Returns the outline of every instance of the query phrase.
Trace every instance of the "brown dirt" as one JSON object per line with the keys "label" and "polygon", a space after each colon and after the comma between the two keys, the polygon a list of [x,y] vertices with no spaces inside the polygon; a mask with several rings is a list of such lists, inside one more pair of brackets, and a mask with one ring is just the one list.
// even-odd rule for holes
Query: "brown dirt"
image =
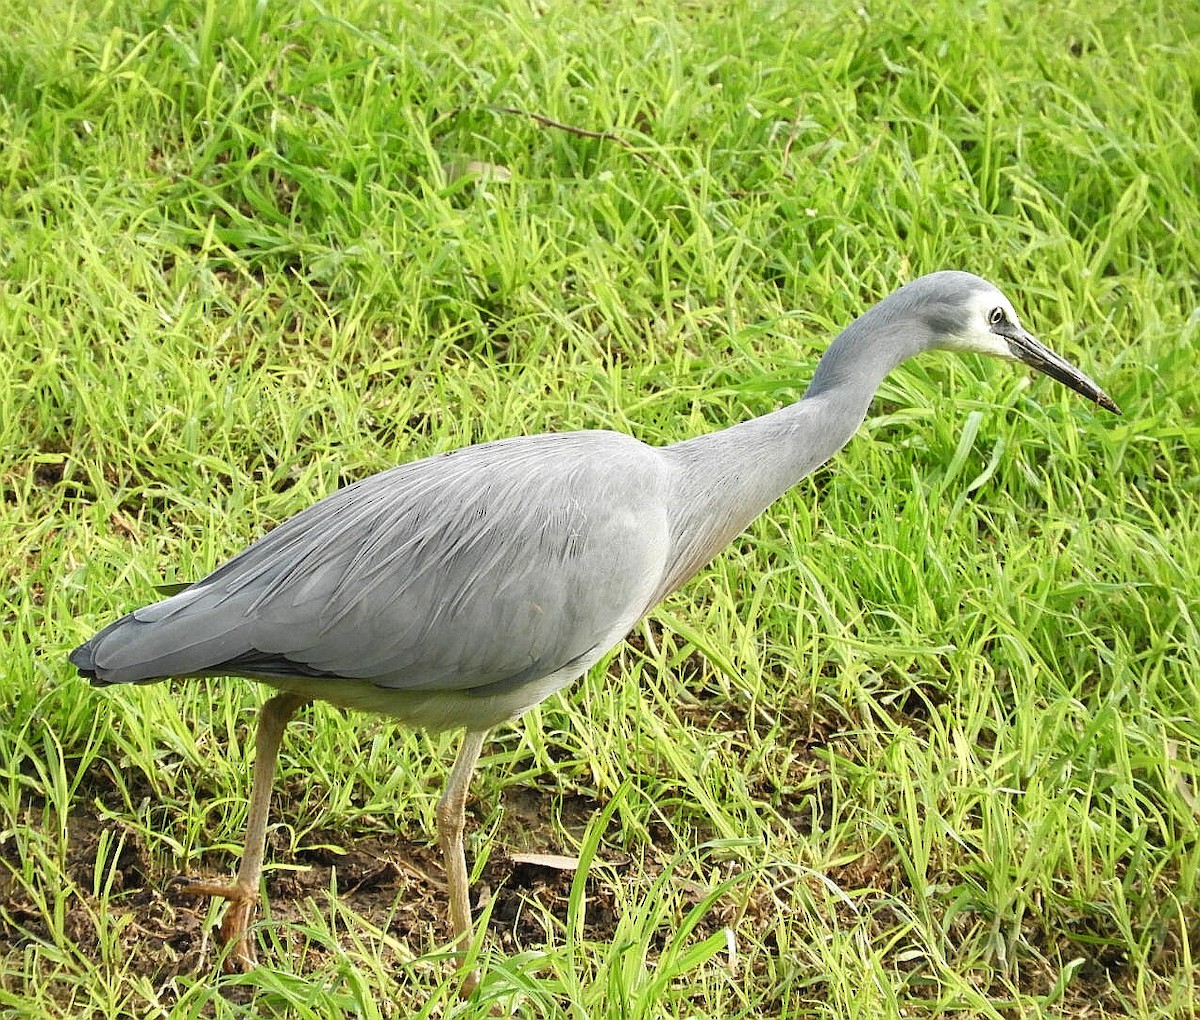
{"label": "brown dirt", "polygon": [[[205,973],[216,964],[220,937],[209,928],[207,902],[183,895],[172,884],[167,862],[152,861],[138,830],[102,813],[96,805],[121,803],[112,776],[98,768],[84,781],[68,821],[67,879],[78,894],[70,898],[64,929],[83,957],[100,955],[95,916],[97,883],[110,883],[109,908],[123,916],[120,947],[128,971],[162,987],[178,975]],[[433,842],[387,835],[316,831],[305,835],[302,849],[294,854],[281,845],[268,848],[268,916],[281,922],[301,922],[315,910],[328,916],[330,888],[336,883],[339,902],[416,956],[443,945],[449,937],[440,856]],[[561,844],[563,827],[578,838],[602,807],[590,797],[512,786],[504,792],[504,817],[473,895],[491,902],[488,946],[507,952],[542,946],[554,935],[544,927],[546,917],[564,923],[574,875],[571,871],[512,859],[516,851],[571,852]],[[1046,935],[1030,923],[1022,925],[1022,943],[1038,951],[1020,970],[1019,988],[1026,994],[1047,994],[1057,973],[1049,961],[1088,957],[1070,985],[1060,1015],[1081,1017],[1099,1006],[1100,1016],[1121,1006],[1113,987],[1127,987],[1135,978],[1125,961],[1104,947],[1119,944],[1116,932],[1064,932],[1056,945],[1046,944]],[[824,877],[852,896],[857,906],[840,921],[850,925],[865,914],[876,919],[882,938],[904,919],[892,916],[898,902],[912,896],[894,854],[881,844],[830,870]],[[778,877],[740,886],[735,894],[715,904],[694,936],[700,939],[725,926],[765,935],[768,950],[772,928],[793,905],[784,890],[797,877],[785,868]],[[793,793],[824,767],[815,750],[838,745],[836,730],[823,720],[805,719],[805,733],[797,737],[781,787],[756,785],[752,795],[772,804],[801,831],[821,822],[822,809],[792,818],[786,807]],[[10,841],[0,836],[0,886],[0,953],[17,952],[32,940],[50,937],[48,922],[9,871],[21,871]],[[587,882],[589,940],[611,941],[620,918],[609,869],[594,869]],[[650,844],[637,848],[639,882],[648,884],[678,849],[670,826],[649,825]],[[729,707],[715,712],[699,703],[690,713],[708,728],[742,731],[752,722]],[[237,863],[227,852],[213,852],[196,860],[192,876],[223,882]],[[262,952],[303,951],[305,970],[321,966],[325,950],[315,945],[267,946]],[[705,889],[688,890],[682,882],[684,908],[703,897]],[[703,824],[692,818],[685,826],[690,837],[701,843]],[[104,874],[94,874],[103,841],[110,845]],[[287,791],[281,791],[275,818],[287,817]],[[601,853],[620,870],[620,851]],[[1013,990],[999,985],[991,990],[1003,999]],[[1178,955],[1180,947],[1163,944],[1165,956]],[[40,805],[30,804],[30,818],[41,818]],[[808,988],[819,997],[819,974]],[[1172,962],[1164,957],[1162,973],[1172,973]],[[821,892],[820,880],[811,876],[813,893]],[[467,822],[477,831],[478,817]]]}
{"label": "brown dirt", "polygon": [[[129,970],[157,984],[215,965],[219,934],[207,929],[208,900],[188,896],[177,876],[155,869],[136,831],[100,814],[96,805],[108,799],[94,785],[75,802],[68,824],[67,878],[82,895],[72,898],[66,921],[66,932],[84,956],[98,952],[98,937],[90,909],[95,909],[96,863],[102,840],[121,847],[109,857],[101,881],[111,881],[109,905],[130,918],[120,935]],[[339,901],[417,954],[443,944],[451,934],[445,916],[446,892],[436,844],[370,834],[348,840],[345,833],[314,831],[304,838],[306,848],[293,855],[269,845],[266,881],[270,917],[287,923],[303,920],[306,900],[327,905],[335,870]],[[574,872],[512,859],[507,853],[493,849],[472,896],[491,900],[491,942],[512,950],[546,944],[547,935],[532,904],[563,920]],[[46,917],[25,895],[7,867],[0,867],[0,951],[16,949],[33,938],[51,936]],[[598,879],[589,878],[588,936],[602,938],[617,920],[611,894]],[[517,791],[514,820],[525,829],[516,839],[527,844],[534,838],[531,823],[543,826],[549,810],[539,816],[537,791]],[[204,855],[189,877],[226,882],[237,863],[226,854]],[[599,807],[583,798],[560,805],[560,818],[587,821]],[[0,859],[20,871],[11,843],[0,840]],[[305,949],[311,966],[321,963],[312,946]]]}

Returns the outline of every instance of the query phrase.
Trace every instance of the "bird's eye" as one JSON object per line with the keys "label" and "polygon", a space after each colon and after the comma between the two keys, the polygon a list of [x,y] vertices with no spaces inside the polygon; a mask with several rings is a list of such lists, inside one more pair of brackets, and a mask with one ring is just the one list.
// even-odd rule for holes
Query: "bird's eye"
{"label": "bird's eye", "polygon": [[1006,316],[1002,307],[995,307],[989,312],[987,317],[989,325],[994,326],[998,325],[1005,321]]}

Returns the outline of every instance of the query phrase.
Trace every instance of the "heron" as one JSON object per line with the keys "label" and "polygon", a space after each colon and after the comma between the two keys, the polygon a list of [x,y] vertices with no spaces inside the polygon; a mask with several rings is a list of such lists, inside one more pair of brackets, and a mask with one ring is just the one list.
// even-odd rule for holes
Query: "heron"
{"label": "heron", "polygon": [[[802,398],[768,414],[658,448],[616,431],[592,430],[526,435],[473,445],[396,466],[344,487],[276,527],[202,579],[114,621],[69,653],[70,662],[96,686],[218,676],[248,677],[276,689],[259,712],[244,853],[232,883],[193,881],[187,891],[228,900],[221,927],[227,969],[248,969],[258,962],[251,928],[260,891],[271,787],[283,732],[293,714],[314,699],[387,716],[412,726],[464,732],[436,810],[437,836],[446,874],[452,947],[472,959],[472,920],[463,836],[468,789],[489,729],[518,716],[587,672],[662,600],[685,583],[786,491],[835,455],[862,424],[877,387],[891,370],[910,357],[934,349],[990,355],[1032,367],[1115,414],[1120,409],[1097,384],[1023,328],[1011,302],[990,281],[952,269],[923,276],[898,289],[853,321],[828,345]],[[480,981],[477,968],[462,978],[467,991]]]}

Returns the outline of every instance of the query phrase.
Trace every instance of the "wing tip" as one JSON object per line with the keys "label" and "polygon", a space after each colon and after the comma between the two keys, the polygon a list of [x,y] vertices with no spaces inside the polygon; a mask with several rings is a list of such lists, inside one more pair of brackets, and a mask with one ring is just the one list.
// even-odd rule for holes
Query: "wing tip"
{"label": "wing tip", "polygon": [[75,666],[81,676],[93,681],[99,680],[92,647],[92,642],[88,641],[74,648],[67,656],[69,662]]}

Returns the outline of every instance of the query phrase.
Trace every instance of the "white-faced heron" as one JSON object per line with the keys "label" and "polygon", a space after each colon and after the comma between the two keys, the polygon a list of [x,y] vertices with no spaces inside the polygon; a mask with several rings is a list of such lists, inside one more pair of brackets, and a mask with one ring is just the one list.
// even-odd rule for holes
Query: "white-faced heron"
{"label": "white-faced heron", "polygon": [[471,918],[463,840],[465,798],[487,729],[519,715],[587,671],[663,598],[683,584],[786,490],[833,456],[860,426],[879,383],[901,361],[929,349],[996,355],[1034,367],[1114,413],[1119,409],[1100,387],[1021,328],[1011,303],[990,283],[969,273],[946,271],[922,277],[893,293],[846,328],[827,349],[804,396],[790,406],[716,432],[658,448],[608,430],[532,435],[485,443],[405,464],[349,485],[282,524],[199,582],[115,621],[72,652],[69,659],[95,684],[140,683],[172,678],[236,675],[259,680],[277,689],[260,712],[245,853],[233,885],[194,883],[193,891],[230,900],[222,928],[232,964],[246,968],[256,961],[249,926],[259,893],[270,791],[281,735],[291,715],[314,697],[437,730],[465,728],[465,735],[436,813],[448,884],[452,930],[460,949],[470,944]]}

